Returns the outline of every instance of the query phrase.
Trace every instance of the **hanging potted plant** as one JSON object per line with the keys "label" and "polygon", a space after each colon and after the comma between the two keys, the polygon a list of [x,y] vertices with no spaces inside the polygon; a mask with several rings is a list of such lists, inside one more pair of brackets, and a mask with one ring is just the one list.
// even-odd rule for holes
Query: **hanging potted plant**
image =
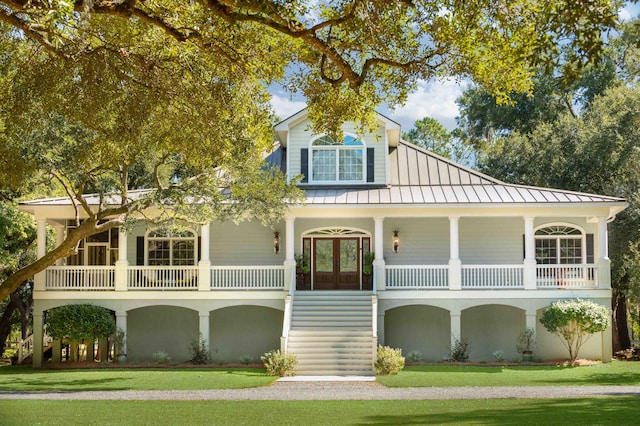
{"label": "hanging potted plant", "polygon": [[535,348],[535,330],[531,328],[528,328],[519,334],[516,345],[517,351],[522,354],[524,362],[533,362],[533,351]]}
{"label": "hanging potted plant", "polygon": [[301,254],[296,256],[295,255],[296,267],[296,290],[306,290],[310,289],[310,274],[309,276],[310,268],[309,257],[305,254]]}
{"label": "hanging potted plant", "polygon": [[368,252],[364,254],[363,259],[362,271],[363,275],[363,290],[373,290],[373,263],[375,259],[375,252]]}

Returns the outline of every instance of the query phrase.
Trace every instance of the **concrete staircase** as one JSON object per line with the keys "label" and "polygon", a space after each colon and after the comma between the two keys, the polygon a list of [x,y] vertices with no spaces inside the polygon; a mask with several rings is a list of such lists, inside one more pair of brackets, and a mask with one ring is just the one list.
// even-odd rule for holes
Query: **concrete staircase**
{"label": "concrete staircase", "polygon": [[293,298],[291,325],[288,341],[288,352],[296,354],[299,362],[296,371],[298,375],[374,375],[373,360],[376,344],[372,336],[372,293],[357,291],[314,291],[312,292],[297,292]]}

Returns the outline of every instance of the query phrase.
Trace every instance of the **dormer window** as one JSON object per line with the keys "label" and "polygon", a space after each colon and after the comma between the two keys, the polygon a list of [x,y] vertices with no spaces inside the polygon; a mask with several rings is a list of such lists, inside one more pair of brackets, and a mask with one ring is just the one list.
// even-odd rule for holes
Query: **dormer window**
{"label": "dormer window", "polygon": [[350,183],[348,182],[359,183],[364,182],[364,178],[365,150],[364,143],[353,136],[345,135],[343,142],[338,142],[327,136],[320,137],[312,141],[311,146],[311,182],[316,183],[337,182]]}

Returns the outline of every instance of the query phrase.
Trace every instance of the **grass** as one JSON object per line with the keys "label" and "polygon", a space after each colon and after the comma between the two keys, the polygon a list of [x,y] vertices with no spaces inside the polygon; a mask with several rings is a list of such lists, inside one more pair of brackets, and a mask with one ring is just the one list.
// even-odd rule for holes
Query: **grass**
{"label": "grass", "polygon": [[470,424],[509,424],[513,425],[550,424],[558,425],[625,424],[640,417],[640,399],[633,397],[608,397],[604,398],[559,399],[527,399],[428,401],[170,401],[54,401],[2,400],[0,406],[0,424],[5,426],[22,425],[84,425],[92,423],[107,425],[135,425],[164,424],[217,425],[333,425]]}
{"label": "grass", "polygon": [[0,391],[70,391],[133,390],[187,390],[244,388],[264,386],[273,382],[277,378],[266,376],[263,369],[220,369],[202,368],[174,369],[170,368],[148,369],[116,369],[58,370],[46,370],[34,369],[29,366],[7,366],[0,368]]}
{"label": "grass", "polygon": [[419,366],[407,367],[396,376],[381,376],[377,378],[378,382],[388,387],[430,387],[451,386],[455,387],[472,386],[544,386],[577,385],[640,385],[640,362],[626,362],[614,361],[610,363],[590,366],[574,367],[546,366],[519,366],[513,367],[441,365]]}

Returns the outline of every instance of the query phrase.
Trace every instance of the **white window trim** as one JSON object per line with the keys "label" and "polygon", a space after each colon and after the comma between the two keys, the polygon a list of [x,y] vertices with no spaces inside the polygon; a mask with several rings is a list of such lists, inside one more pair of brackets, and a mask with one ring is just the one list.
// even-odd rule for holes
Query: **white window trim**
{"label": "white window trim", "polygon": [[[342,145],[320,146],[315,146],[313,145],[315,141],[329,135],[325,134],[322,134],[314,136],[309,143],[308,169],[309,171],[309,183],[316,184],[329,184],[333,185],[348,184],[359,184],[366,183],[367,175],[367,146],[364,140],[356,135],[345,131],[344,136],[350,136],[362,143],[362,146],[348,146]],[[362,150],[362,179],[358,180],[339,180],[339,168],[340,156],[338,152],[342,150]],[[313,150],[331,150],[336,152],[336,172],[334,180],[315,180],[313,176]]]}
{"label": "white window trim", "polygon": [[[535,246],[535,241],[542,239],[552,239],[556,240],[556,252],[560,254],[560,240],[562,239],[581,238],[581,264],[587,264],[586,230],[580,226],[575,224],[564,222],[554,222],[540,225],[534,228],[534,248]],[[553,227],[556,226],[562,226],[574,229],[580,231],[580,235],[575,234],[573,235],[536,235],[536,232],[545,228]],[[556,264],[561,264],[560,262],[561,258],[557,255],[556,260]]]}
{"label": "white window trim", "polygon": [[[198,233],[192,228],[184,228],[185,230],[190,232],[193,234],[193,238],[183,237],[149,237],[149,234],[156,231],[161,228],[154,228],[148,230],[145,234],[145,243],[144,262],[145,266],[149,266],[149,240],[169,240],[173,242],[174,240],[179,241],[187,241],[192,240],[194,244],[194,261],[193,266],[196,266],[198,263]],[[170,265],[162,265],[168,267],[173,267],[173,248],[173,244],[171,244],[170,251]]]}

